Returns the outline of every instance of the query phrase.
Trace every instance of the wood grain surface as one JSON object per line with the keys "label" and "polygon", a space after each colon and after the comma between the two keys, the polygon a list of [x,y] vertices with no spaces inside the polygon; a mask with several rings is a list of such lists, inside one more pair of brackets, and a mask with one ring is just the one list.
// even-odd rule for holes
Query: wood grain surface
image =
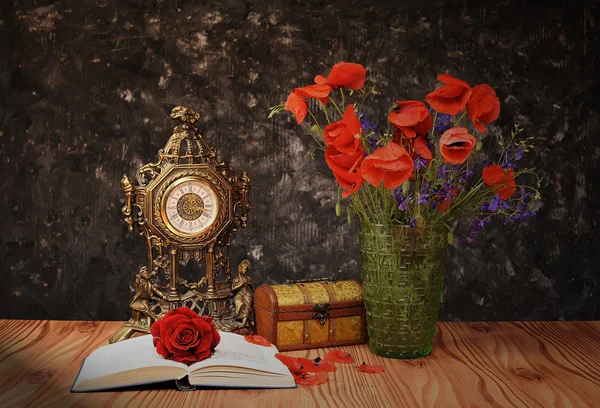
{"label": "wood grain surface", "polygon": [[[160,387],[122,391],[71,394],[69,390],[85,357],[98,347],[107,344],[109,336],[120,326],[119,322],[0,320],[0,407],[245,407],[485,407],[599,407],[600,401],[600,322],[438,323],[434,351],[428,358],[413,360],[393,360],[374,356],[366,345],[341,347],[353,355],[357,363],[379,364],[385,368],[385,373],[374,375],[359,372],[356,365],[339,365],[325,385],[287,390],[201,390],[187,393],[178,391],[170,384]],[[325,349],[290,352],[286,354],[313,358],[325,354]]]}

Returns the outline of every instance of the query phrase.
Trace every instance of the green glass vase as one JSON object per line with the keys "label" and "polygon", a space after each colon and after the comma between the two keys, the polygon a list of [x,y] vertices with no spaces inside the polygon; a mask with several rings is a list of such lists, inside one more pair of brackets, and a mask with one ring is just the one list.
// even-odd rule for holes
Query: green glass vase
{"label": "green glass vase", "polygon": [[375,354],[385,357],[407,359],[424,357],[431,353],[444,283],[445,263],[448,249],[446,229],[433,227],[415,228],[399,225],[387,225],[362,223],[359,235],[359,242],[361,254],[361,274],[365,295],[365,303],[370,347]]}

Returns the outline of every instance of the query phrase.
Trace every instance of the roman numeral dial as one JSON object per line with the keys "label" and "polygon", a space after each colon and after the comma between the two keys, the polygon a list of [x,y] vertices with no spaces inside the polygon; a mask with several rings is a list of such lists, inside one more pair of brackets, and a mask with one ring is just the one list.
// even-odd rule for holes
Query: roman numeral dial
{"label": "roman numeral dial", "polygon": [[163,218],[172,231],[187,236],[199,236],[211,227],[216,220],[218,212],[218,199],[216,194],[212,188],[205,182],[200,180],[185,178],[174,182],[172,186],[168,188],[163,199]]}

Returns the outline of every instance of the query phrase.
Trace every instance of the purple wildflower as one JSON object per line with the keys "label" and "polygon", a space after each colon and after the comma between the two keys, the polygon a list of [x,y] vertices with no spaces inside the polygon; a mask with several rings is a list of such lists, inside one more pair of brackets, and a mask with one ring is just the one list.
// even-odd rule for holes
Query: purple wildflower
{"label": "purple wildflower", "polygon": [[464,238],[466,239],[462,239],[460,242],[464,244],[469,244],[473,243],[474,239],[474,237],[472,236],[468,236]]}
{"label": "purple wildflower", "polygon": [[373,136],[375,135],[371,135],[367,137],[367,142],[371,152],[374,152],[378,148],[377,144],[379,140],[377,140],[379,139]]}
{"label": "purple wildflower", "polygon": [[520,160],[524,157],[525,157],[524,149],[521,145],[520,147],[516,149],[514,154],[513,157],[513,161],[516,162]]}
{"label": "purple wildflower", "polygon": [[423,168],[426,168],[427,166],[427,160],[421,157],[422,156],[417,156],[414,160],[414,169],[418,171]]}
{"label": "purple wildflower", "polygon": [[418,204],[426,204],[428,203],[428,199],[430,195],[431,194],[426,194],[422,193],[420,194],[419,195]]}
{"label": "purple wildflower", "polygon": [[467,164],[464,174],[459,178],[458,182],[460,183],[464,183],[470,180],[474,174],[474,172],[470,169],[469,168]]}
{"label": "purple wildflower", "polygon": [[531,217],[536,215],[535,211],[531,210],[526,210],[521,213],[519,217],[520,220],[525,223],[528,223],[530,218]]}
{"label": "purple wildflower", "polygon": [[369,121],[364,118],[364,113],[360,111],[359,115],[359,119],[361,123],[362,128],[366,130],[366,129],[370,129],[376,132],[378,131],[378,125],[377,123],[373,123]]}
{"label": "purple wildflower", "polygon": [[452,127],[452,115],[438,113],[435,125],[434,130],[437,135],[441,135],[442,134],[447,130]]}
{"label": "purple wildflower", "polygon": [[402,189],[401,188],[397,188],[394,192],[394,196],[398,204],[398,209],[402,211],[406,211],[409,203],[412,197],[412,194],[410,193],[406,196],[405,197],[402,193]]}
{"label": "purple wildflower", "polygon": [[442,178],[444,177],[446,172],[448,171],[447,166],[448,165],[444,164],[438,169],[438,178]]}
{"label": "purple wildflower", "polygon": [[529,203],[530,199],[531,192],[526,192],[525,188],[521,187],[520,189],[521,197],[521,203],[522,201],[523,205],[527,205]]}
{"label": "purple wildflower", "polygon": [[417,224],[418,221],[417,218],[411,218],[409,222],[409,228],[414,228]]}
{"label": "purple wildflower", "polygon": [[501,210],[502,209],[507,209],[511,207],[505,201],[501,200],[499,195],[497,193],[494,198],[491,199],[489,203],[484,203],[481,208],[482,211],[496,212]]}
{"label": "purple wildflower", "polygon": [[490,223],[490,221],[488,218],[484,218],[482,219],[477,219],[472,221],[472,231],[476,232],[482,230],[485,226],[485,225]]}

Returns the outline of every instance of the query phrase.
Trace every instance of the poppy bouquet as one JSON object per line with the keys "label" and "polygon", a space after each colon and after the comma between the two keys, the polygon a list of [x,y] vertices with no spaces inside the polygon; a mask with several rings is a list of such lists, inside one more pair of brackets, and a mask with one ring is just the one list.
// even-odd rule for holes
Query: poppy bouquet
{"label": "poppy bouquet", "polygon": [[[271,108],[269,118],[284,110],[291,112],[316,143],[314,152],[321,151],[339,186],[336,214],[343,212],[340,198],[348,198],[348,206],[361,222],[407,225],[412,228],[423,226],[444,225],[449,229],[449,242],[453,239],[452,226],[454,221],[465,215],[475,216],[471,230],[464,236],[467,243],[495,216],[502,216],[506,223],[527,220],[535,214],[532,203],[540,198],[538,190],[540,182],[533,168],[521,168],[520,162],[534,146],[531,137],[523,138],[521,128],[516,124],[509,137],[499,136],[494,157],[484,155],[482,137],[488,126],[500,116],[500,101],[494,90],[487,84],[472,86],[445,73],[437,76],[442,85],[424,97],[427,103],[415,100],[400,100],[390,107],[384,120],[372,121],[365,113],[368,100],[378,94],[373,80],[367,81],[367,71],[361,64],[341,62],[334,65],[327,77],[316,75],[314,84],[294,89],[288,96],[286,103]],[[536,185],[522,184],[522,180],[533,181]],[[307,115],[312,123],[307,124]]]}

